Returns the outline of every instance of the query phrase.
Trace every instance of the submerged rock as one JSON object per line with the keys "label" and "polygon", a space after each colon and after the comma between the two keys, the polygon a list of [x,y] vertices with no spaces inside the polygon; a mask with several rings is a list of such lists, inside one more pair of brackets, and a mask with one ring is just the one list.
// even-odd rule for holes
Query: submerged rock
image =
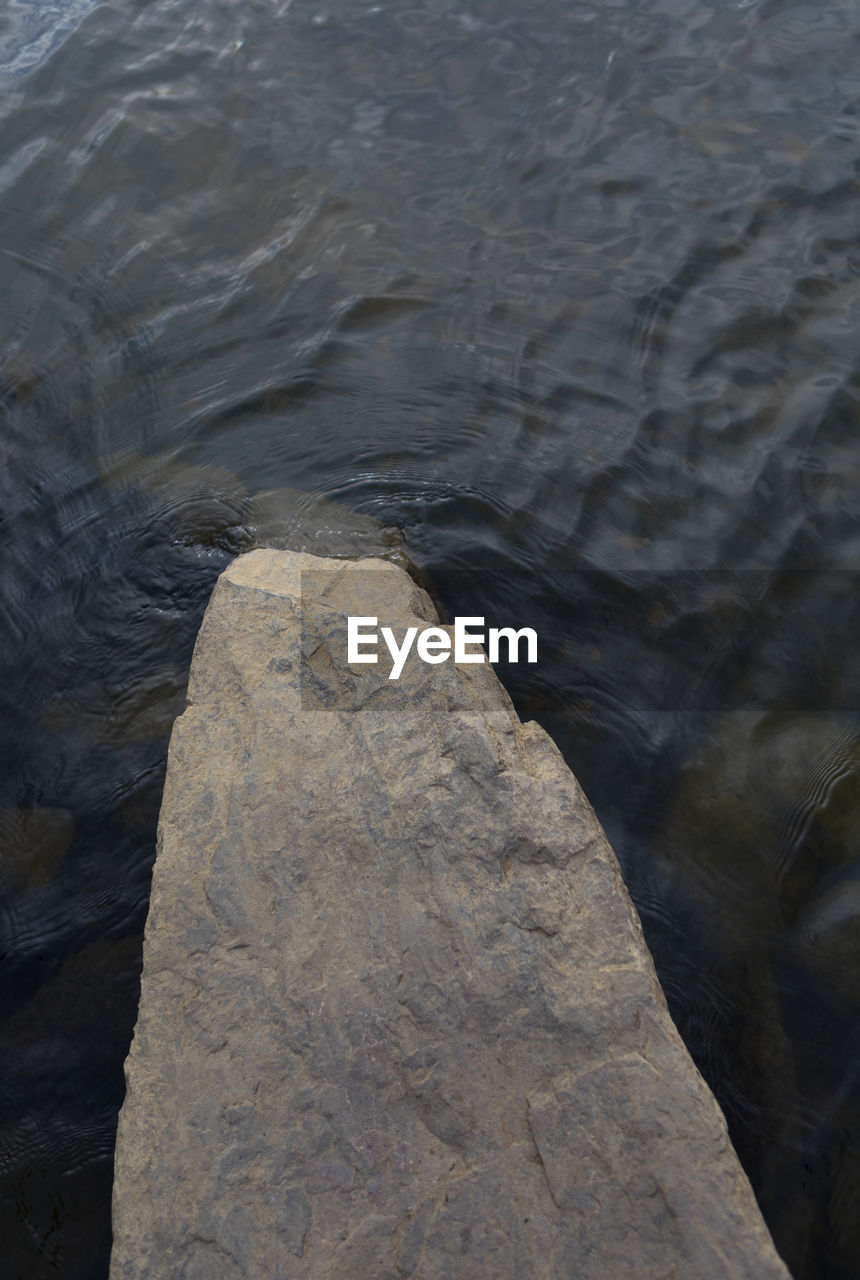
{"label": "submerged rock", "polygon": [[246,522],[251,535],[257,547],[305,551],[320,557],[341,557],[372,556],[394,552],[400,545],[402,540],[398,530],[380,525],[376,520],[320,495],[300,492],[286,487],[257,492],[249,501]]}
{"label": "submerged rock", "polygon": [[72,840],[74,829],[74,816],[63,808],[0,808],[0,846],[2,853],[0,864],[0,897],[4,883],[9,881],[14,891],[33,892],[44,887],[58,867]]}
{"label": "submerged rock", "polygon": [[173,729],[146,939],[141,1001],[117,1139],[112,1280],[178,1275],[188,1280],[399,1280],[662,1277],[738,1280],[785,1277],[711,1094],[698,1074],[670,1019],[617,864],[593,812],[549,737],[534,724],[521,724],[491,667],[407,662],[399,681],[388,680],[388,665],[346,665],[346,615],[372,615],[396,631],[436,621],[430,600],[402,570],[381,560],[335,563],[304,554],[260,550],[237,559],[219,580],[198,638],[185,711]]}
{"label": "submerged rock", "polygon": [[129,498],[145,512],[147,522],[156,524],[173,540],[191,545],[227,545],[244,552],[256,548],[290,549],[338,559],[380,555],[403,563],[399,531],[324,495],[283,486],[248,494],[241,480],[226,468],[195,465],[179,457],[164,455],[145,457],[129,450],[98,460],[102,482],[110,492]]}

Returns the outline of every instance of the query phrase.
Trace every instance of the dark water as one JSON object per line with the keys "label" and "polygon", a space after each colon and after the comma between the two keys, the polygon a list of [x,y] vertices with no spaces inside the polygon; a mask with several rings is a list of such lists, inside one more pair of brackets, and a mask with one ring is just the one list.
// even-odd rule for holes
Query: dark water
{"label": "dark water", "polygon": [[504,671],[521,711],[552,731],[601,815],[626,869],[677,1023],[719,1098],[777,1244],[797,1278],[843,1280],[860,1275],[860,855],[857,844],[860,761],[856,574],[860,566],[860,23],[853,1],[679,0],[310,3],[306,0],[9,0],[0,17],[0,753],[0,1228],[2,1277],[93,1279],[107,1275],[112,1144],[132,1026],[167,733],[182,699],[193,638],[216,573],[253,538],[248,505],[257,491],[288,488],[331,498],[401,529],[448,611],[538,628],[540,666]]}

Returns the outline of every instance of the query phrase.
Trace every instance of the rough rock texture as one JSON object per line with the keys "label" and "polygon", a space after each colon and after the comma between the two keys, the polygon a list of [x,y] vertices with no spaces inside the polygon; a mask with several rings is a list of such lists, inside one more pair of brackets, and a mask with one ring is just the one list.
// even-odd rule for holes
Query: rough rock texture
{"label": "rough rock texture", "polygon": [[519,722],[491,667],[407,662],[400,681],[387,680],[390,664],[346,667],[346,614],[374,615],[397,632],[436,620],[429,600],[402,570],[379,560],[337,563],[290,552],[258,551],[239,558],[220,578],[197,641],[186,710],[173,729],[146,941],[141,1003],[117,1142],[112,1280],[419,1280],[609,1280],[613,1277],[748,1280],[785,1277],[715,1104],[673,1027],[614,855],[577,783],[543,730]]}

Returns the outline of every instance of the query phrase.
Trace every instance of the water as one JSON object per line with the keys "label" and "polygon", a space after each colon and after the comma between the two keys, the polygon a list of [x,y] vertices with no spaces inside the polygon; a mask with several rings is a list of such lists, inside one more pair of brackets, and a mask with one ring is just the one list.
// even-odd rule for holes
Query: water
{"label": "water", "polygon": [[857,606],[860,379],[856,337],[860,312],[860,29],[854,4],[696,1],[377,3],[191,0],[11,0],[0,19],[0,659],[3,663],[0,806],[0,1174],[4,1277],[90,1279],[106,1276],[113,1132],[137,997],[141,941],[168,732],[182,701],[193,638],[215,576],[254,537],[254,495],[274,489],[313,519],[323,497],[400,528],[447,611],[538,628],[542,658],[537,670],[504,670],[521,712],[547,725],[582,781],[619,852],[679,1027],[720,1100],[780,1251],[802,1280],[846,1280],[859,1274],[860,1118]]}

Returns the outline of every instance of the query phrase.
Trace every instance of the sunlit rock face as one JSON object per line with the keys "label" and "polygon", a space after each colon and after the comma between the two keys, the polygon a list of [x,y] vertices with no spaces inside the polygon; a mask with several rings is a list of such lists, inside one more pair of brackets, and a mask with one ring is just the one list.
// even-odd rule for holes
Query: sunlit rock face
{"label": "sunlit rock face", "polygon": [[239,557],[220,577],[197,640],[185,712],[174,725],[146,936],[141,1000],[117,1142],[112,1280],[160,1276],[350,1280],[665,1277],[786,1278],[730,1143],[722,1115],[676,1034],[611,848],[585,798],[549,737],[534,724],[521,724],[490,666],[413,663],[391,682],[385,665],[347,665],[347,617],[373,614],[396,631],[437,621],[429,598],[402,569],[380,559],[335,562],[303,553],[258,551]]}

